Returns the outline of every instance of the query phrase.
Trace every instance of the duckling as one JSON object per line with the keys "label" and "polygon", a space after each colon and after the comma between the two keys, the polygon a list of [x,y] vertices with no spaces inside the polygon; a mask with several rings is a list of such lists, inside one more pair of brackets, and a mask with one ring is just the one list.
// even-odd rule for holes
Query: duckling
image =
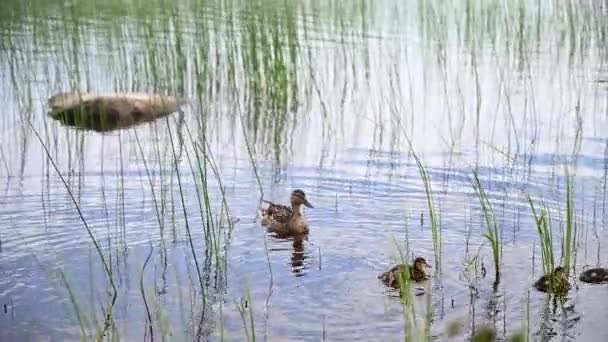
{"label": "duckling", "polygon": [[588,269],[582,272],[579,277],[579,280],[583,282],[595,284],[608,283],[608,269],[606,268],[596,267],[598,268],[594,268]]}
{"label": "duckling", "polygon": [[559,266],[554,269],[554,271],[541,277],[534,283],[534,287],[538,290],[542,292],[551,293],[561,295],[567,293],[570,287],[567,276],[563,267]]}
{"label": "duckling", "polygon": [[149,93],[88,93],[72,92],[70,93],[61,93],[51,96],[48,101],[49,115],[53,118],[68,126],[100,132],[105,132],[128,127],[160,118],[179,110],[181,106],[188,102],[183,98]]}
{"label": "duckling", "polygon": [[401,264],[395,266],[388,271],[381,274],[378,277],[385,285],[396,289],[400,289],[399,280],[399,276],[402,272],[406,272],[409,270],[410,279],[416,282],[420,282],[428,279],[425,268],[431,268],[431,266],[427,264],[425,259],[422,257],[417,257],[414,261],[413,265],[409,265]]}
{"label": "duckling", "polygon": [[269,230],[282,235],[285,234],[306,234],[309,230],[307,221],[304,212],[304,206],[311,208],[315,207],[308,201],[304,191],[298,189],[293,191],[290,197],[291,207],[263,200],[270,205],[266,208],[262,209],[262,215],[261,224],[268,227]]}

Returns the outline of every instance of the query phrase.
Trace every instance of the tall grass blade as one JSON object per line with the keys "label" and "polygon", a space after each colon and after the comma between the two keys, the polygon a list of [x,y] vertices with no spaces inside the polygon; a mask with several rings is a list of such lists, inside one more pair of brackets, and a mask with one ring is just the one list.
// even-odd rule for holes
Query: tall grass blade
{"label": "tall grass blade", "polygon": [[492,250],[495,272],[494,288],[496,288],[500,282],[500,276],[502,253],[498,224],[497,224],[492,206],[483,188],[479,179],[477,170],[473,170],[473,179],[472,184],[480,203],[485,220],[487,230],[483,237],[489,241]]}

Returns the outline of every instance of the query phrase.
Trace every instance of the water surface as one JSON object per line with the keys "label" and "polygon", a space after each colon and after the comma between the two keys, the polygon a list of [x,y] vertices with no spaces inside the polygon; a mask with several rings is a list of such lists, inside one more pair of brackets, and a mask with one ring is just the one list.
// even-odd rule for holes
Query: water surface
{"label": "water surface", "polygon": [[[606,177],[607,164],[606,11],[605,4],[497,3],[462,1],[444,7],[437,2],[361,1],[307,1],[297,5],[265,1],[180,1],[175,4],[135,1],[100,4],[86,0],[63,5],[7,3],[1,26],[0,99],[4,105],[0,141],[0,241],[0,340],[78,340],[83,332],[91,339],[102,327],[113,293],[92,236],[107,261],[117,293],[107,334],[124,339],[242,340],[255,335],[266,340],[397,340],[405,338],[404,309],[397,296],[383,287],[376,276],[393,265],[401,250],[436,262],[426,192],[413,152],[420,157],[428,171],[442,235],[440,275],[435,267],[425,295],[413,297],[416,316],[423,317],[430,302],[433,335],[443,341],[448,323],[457,320],[466,326],[454,340],[464,340],[482,324],[494,325],[500,336],[509,336],[523,328],[533,338],[597,340],[608,332],[599,324],[608,312],[597,304],[606,287],[581,284],[569,294],[566,307],[553,312],[549,298],[530,287],[542,270],[539,241],[527,194],[552,211],[556,257],[560,257],[560,224],[565,224],[566,173],[573,175],[577,234],[576,268],[605,263]],[[125,131],[103,134],[66,129],[46,115],[46,101],[52,94],[73,89],[100,91],[151,91],[188,96],[192,103],[181,114]],[[306,211],[312,229],[306,241],[268,237],[259,223],[259,198],[285,202],[294,188],[304,189],[315,208]],[[503,242],[502,284],[494,292],[492,254],[484,238],[485,220],[471,182],[476,169],[492,204]],[[489,273],[465,275],[466,265],[477,255]]]}

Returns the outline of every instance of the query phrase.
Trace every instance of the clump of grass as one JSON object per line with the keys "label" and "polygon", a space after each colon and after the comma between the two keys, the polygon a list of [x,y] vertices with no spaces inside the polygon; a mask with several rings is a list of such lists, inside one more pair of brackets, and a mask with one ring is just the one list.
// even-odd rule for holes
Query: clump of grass
{"label": "clump of grass", "polygon": [[473,171],[474,178],[472,183],[478,198],[479,199],[486,223],[487,232],[482,236],[487,239],[491,246],[495,270],[495,275],[494,288],[496,288],[500,282],[500,271],[502,255],[501,240],[500,240],[498,224],[496,222],[494,212],[491,204],[480,182],[477,171]]}
{"label": "clump of grass", "polygon": [[[575,258],[575,254],[576,236],[574,220],[574,194],[572,176],[567,173],[566,194],[566,219],[565,226],[561,232],[561,261],[565,271],[566,275],[570,275],[570,270]],[[536,224],[541,246],[541,254],[544,274],[547,274],[553,271],[555,267],[555,258],[553,248],[553,235],[551,227],[551,219],[549,210],[543,208],[538,212],[530,195],[528,193],[528,200],[535,219]]]}
{"label": "clump of grass", "polygon": [[[541,251],[544,274],[547,276],[549,293],[551,295],[555,295],[554,299],[559,298],[562,304],[565,298],[565,294],[568,292],[569,286],[555,270],[555,265],[553,247],[553,236],[551,227],[551,223],[549,211],[545,208],[541,209],[540,215],[537,214],[531,199],[529,197],[529,201],[535,218],[541,244]],[[564,271],[567,278],[568,272],[564,266]],[[566,236],[562,233],[562,244]],[[562,260],[564,259],[565,255],[562,255]]]}
{"label": "clump of grass", "polygon": [[462,322],[458,320],[453,320],[455,321],[448,322],[448,324],[446,330],[446,334],[448,338],[452,338],[457,336],[457,335],[461,333],[463,326],[463,322]]}
{"label": "clump of grass", "polygon": [[[470,341],[475,342],[491,342],[497,340],[497,332],[495,328],[488,325],[484,325],[475,333],[471,337]],[[527,337],[525,335],[521,330],[509,337],[504,339],[505,340],[513,342],[527,341]]]}
{"label": "clump of grass", "polygon": [[491,342],[496,340],[496,332],[494,328],[490,326],[482,326],[471,338],[471,342]]}
{"label": "clump of grass", "polygon": [[519,331],[512,335],[509,340],[511,342],[524,342],[528,341],[528,339],[526,335],[523,331]]}
{"label": "clump of grass", "polygon": [[552,232],[549,221],[550,219],[548,210],[546,208],[542,208],[539,215],[534,205],[532,198],[528,194],[528,200],[533,213],[540,241],[543,270],[544,274],[547,274],[554,269],[554,256],[552,243],[553,239]]}

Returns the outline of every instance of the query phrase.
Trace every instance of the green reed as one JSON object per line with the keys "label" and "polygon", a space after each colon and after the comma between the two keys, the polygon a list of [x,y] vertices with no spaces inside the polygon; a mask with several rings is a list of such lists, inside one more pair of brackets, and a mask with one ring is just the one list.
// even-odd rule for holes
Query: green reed
{"label": "green reed", "polygon": [[[411,289],[411,283],[410,274],[407,270],[404,272],[397,272],[397,280],[400,288],[398,289],[401,303],[403,307],[404,321],[405,340],[409,342],[415,340],[419,336],[417,324],[416,312],[414,304],[414,295]],[[398,264],[409,265],[409,261],[407,257],[409,253],[407,249],[404,254],[398,247],[399,257],[397,261]]]}
{"label": "green reed", "polygon": [[528,194],[528,201],[534,217],[540,241],[541,255],[544,274],[547,274],[553,271],[554,267],[553,238],[552,229],[551,231],[549,212],[546,208],[542,208],[539,215],[532,199]]}
{"label": "green reed", "polygon": [[69,301],[71,303],[78,322],[81,334],[81,341],[85,341],[90,336],[87,332],[87,328],[89,328],[88,323],[86,317],[80,308],[80,306],[72,288],[70,285],[68,280],[64,272],[60,270],[59,273],[61,277],[62,282],[68,293]]}
{"label": "green reed", "polygon": [[503,337],[502,339],[497,336],[498,332],[494,327],[488,325],[484,325],[475,333],[471,336],[470,341],[473,342],[493,342],[499,340],[505,340],[511,342],[523,342],[528,341],[528,338],[523,331],[517,331],[509,337]]}
{"label": "green reed", "polygon": [[248,341],[255,342],[256,338],[255,329],[255,322],[250,287],[249,288],[249,281],[247,284],[245,297],[241,298],[241,302],[237,304],[237,309],[240,315],[243,324],[245,335]]}
{"label": "green reed", "polygon": [[574,184],[573,177],[566,169],[566,223],[565,232],[562,232],[562,263],[564,266],[566,274],[570,274],[571,269],[574,265],[576,249],[576,233],[574,201]]}
{"label": "green reed", "polygon": [[[177,219],[180,215],[175,213],[176,203],[181,203],[183,217],[186,221],[186,229],[195,264],[199,263],[193,245],[193,237],[190,231],[191,214],[187,208],[184,193],[185,178],[178,166],[181,159],[183,142],[181,136],[168,131],[169,143],[160,148],[162,139],[155,122],[153,144],[159,164],[153,165],[147,161],[142,147],[144,143],[136,131],[135,138],[143,163],[149,189],[152,193],[152,199],[158,225],[161,232],[161,258],[166,272],[166,250],[163,236],[167,219],[166,208],[173,208],[173,217],[169,220],[175,227]],[[145,33],[139,36],[145,47],[143,55],[129,56],[129,51],[121,48],[118,55],[113,56],[107,67],[111,69],[116,68],[114,64],[123,64],[131,59],[131,66],[136,65],[137,78],[131,85],[128,77],[117,79],[118,88],[128,90],[146,88],[151,84],[153,89],[176,88],[183,90],[185,82],[183,75],[187,73],[186,59],[189,40],[182,38],[184,29],[179,22],[173,21],[169,25],[175,27],[180,38],[175,42],[177,54],[169,55],[153,46],[163,32],[153,31],[154,24],[135,26],[135,31]],[[195,159],[185,151],[195,180],[200,216],[203,221],[203,231],[207,238],[206,251],[215,255],[216,266],[224,265],[221,255],[221,225],[214,219],[215,214],[212,210],[212,201],[208,185],[212,178],[219,178],[219,172],[216,166],[211,164],[212,157],[206,147],[206,143],[195,144],[194,138],[190,137],[190,147],[194,147]],[[68,168],[72,169],[76,166],[83,170],[85,134],[62,128],[54,132],[49,131],[45,124],[48,150],[56,149],[54,155],[59,155],[58,145],[63,144],[67,147]],[[117,178],[118,198],[116,204],[121,237],[124,241],[126,234],[126,172],[128,158],[127,139],[119,133],[120,174]],[[63,23],[67,36],[75,36],[70,42],[75,46],[64,51],[78,51],[87,42],[91,41],[90,33],[78,16],[86,17],[89,12],[81,8],[72,8],[70,13],[64,13],[68,19]],[[75,76],[70,82],[74,88],[81,88],[78,84],[87,83],[86,88],[93,88],[97,85],[91,85],[87,65],[92,62],[77,53],[64,54],[62,50],[50,52],[59,55],[57,59],[66,61]],[[164,175],[162,161],[166,155],[170,156],[173,165],[171,174]],[[102,36],[108,38],[106,44],[117,45],[123,37],[110,34]],[[109,230],[108,233],[110,251],[107,262],[107,272],[112,274],[112,246]],[[222,194],[221,211],[229,217],[229,211],[222,184]],[[178,197],[169,199],[168,206],[165,197],[168,193],[173,196],[173,184],[175,177],[179,193]],[[154,174],[160,174],[160,189],[154,183]],[[56,135],[64,135],[65,142],[59,142]],[[204,296],[202,277],[199,272],[199,281]],[[50,33],[52,41],[58,38],[56,33]],[[168,68],[162,66],[161,59],[167,62]],[[77,203],[78,194],[74,192],[73,199]],[[155,17],[150,21],[158,20],[163,21],[162,17]],[[169,79],[178,79],[176,85]],[[206,83],[208,79],[201,79],[200,83]],[[171,184],[165,185],[165,180],[170,180]],[[103,32],[104,24],[100,23],[100,28]],[[227,222],[230,226],[233,222],[228,218]],[[208,175],[208,169],[213,171]],[[71,179],[66,179],[68,185]]]}
{"label": "green reed", "polygon": [[144,285],[144,275],[146,267],[152,256],[153,251],[153,247],[150,245],[150,250],[145,260],[141,271],[139,280],[140,290],[146,314],[147,323],[147,327],[149,332],[151,341],[154,341],[154,335],[153,322],[149,305],[146,296]]}
{"label": "green reed", "polygon": [[481,207],[485,220],[487,232],[483,236],[489,243],[492,251],[493,261],[494,261],[495,275],[494,288],[500,283],[500,275],[502,256],[501,238],[498,225],[495,219],[494,211],[485,191],[484,190],[479,179],[477,170],[474,170],[472,184],[476,194],[480,202]]}
{"label": "green reed", "polygon": [[[163,272],[165,272],[167,268],[166,249],[166,242],[164,236],[164,201],[161,197],[159,205],[159,196],[156,191],[153,178],[151,172],[151,168],[149,167],[138,133],[134,132],[136,143],[141,156],[141,158],[148,182],[148,185],[151,192],[154,208],[159,229],[161,247],[160,251],[161,255],[161,262],[163,265]],[[160,181],[160,195],[163,191],[162,187],[163,179],[163,174],[162,167],[159,167]],[[157,154],[159,163],[161,159],[159,154]],[[154,129],[157,134],[157,127],[155,124]],[[155,146],[157,151],[159,150],[158,146]]]}
{"label": "green reed", "polygon": [[[107,79],[119,89],[188,90],[188,76],[195,73],[200,107],[210,107],[209,114],[200,120],[206,124],[220,120],[225,112],[233,115],[227,119],[241,122],[249,156],[261,190],[262,186],[257,167],[259,149],[271,146],[273,152],[280,151],[297,119],[290,111],[299,104],[306,105],[309,94],[302,94],[310,83],[302,69],[302,47],[308,48],[319,40],[331,38],[326,35],[303,40],[299,33],[302,17],[316,24],[315,30],[326,24],[321,19],[328,19],[346,54],[356,53],[345,49],[350,38],[364,38],[369,32],[368,17],[374,17],[374,7],[363,1],[353,4],[312,1],[313,10],[302,16],[298,5],[259,1],[243,3],[238,1],[189,1],[170,3],[165,1],[111,0],[105,5],[88,1],[79,1],[65,8],[38,1],[26,1],[40,19],[55,11],[63,16],[60,34],[47,21],[35,20],[36,47],[49,47],[58,42],[73,47],[51,52],[51,57],[67,65],[66,70],[79,80],[69,80],[72,85],[83,84],[92,89],[101,84],[90,73],[91,65],[100,62],[114,75]],[[494,48],[493,53],[498,54],[504,49],[508,58],[524,55],[544,41],[556,46],[570,46],[580,51],[600,42],[607,20],[582,5],[557,3],[548,16],[535,11],[535,5],[522,0],[512,3],[504,0],[487,2],[472,0],[448,4],[432,0],[418,2],[422,32],[438,51],[437,58],[444,66],[453,33],[457,36],[457,41],[470,49],[477,49],[489,42]],[[195,150],[186,156],[195,181],[199,212],[202,219],[207,252],[215,254],[216,264],[220,265],[222,225],[213,219],[212,201],[208,183],[212,175],[220,182],[218,169],[212,165],[206,137],[198,141],[191,135],[189,143]],[[180,198],[164,199],[168,192],[172,197],[175,171],[165,176],[162,165],[158,166],[160,186],[155,188],[152,181],[156,165],[144,165],[162,237],[166,223],[179,226],[180,214],[174,212]],[[69,165],[83,160],[82,150],[84,135],[65,132],[65,139],[56,140],[63,131],[47,132],[46,145],[56,156],[68,149]],[[438,209],[434,204],[431,181],[423,165],[416,160],[423,181],[430,215],[436,268],[440,271],[442,242]],[[35,53],[24,54],[30,47],[17,39],[2,39],[0,53],[11,56],[15,69],[37,70],[27,60],[35,60]],[[574,243],[576,238],[573,206],[567,206],[562,257],[575,256]],[[120,47],[120,53],[103,60],[87,59],[83,46],[99,44],[104,40],[107,47]],[[16,21],[27,14],[26,6],[11,6],[9,0],[0,4],[0,12],[7,21]],[[125,233],[124,169],[121,165],[119,210],[121,229]],[[222,8],[220,13],[210,12],[190,23],[179,20],[183,6],[194,13]],[[123,41],[137,40],[143,33],[144,43],[135,47],[143,53],[133,54],[124,47]],[[498,241],[497,227],[491,228],[482,199],[487,228],[486,239]],[[186,205],[182,191],[189,192],[183,172],[177,179],[182,207]],[[153,139],[159,164],[162,159],[161,136],[157,131]],[[364,56],[366,66],[359,68],[354,61],[345,60],[354,74],[369,66],[367,49]],[[92,30],[87,23],[98,17],[111,19]],[[319,97],[329,97],[320,79],[315,86]],[[19,86],[17,93],[25,99],[31,98],[32,90]],[[164,151],[177,168],[180,152]],[[190,25],[196,26],[193,40],[180,30],[190,29]],[[8,173],[11,155],[0,157]],[[25,136],[19,146],[25,151],[29,143]],[[0,146],[0,154],[11,153],[10,147]],[[191,222],[193,213],[184,209],[183,215]],[[322,100],[325,114],[334,109]],[[561,36],[567,38],[568,44],[555,44]],[[167,207],[173,208],[173,217],[165,217]],[[113,273],[111,253],[108,257],[109,273]],[[227,101],[226,88],[235,98]],[[352,92],[345,80],[344,93]],[[139,139],[136,135],[142,158],[146,164]],[[102,39],[96,39],[93,31],[102,33]],[[309,58],[310,70],[315,67],[313,58]],[[128,159],[126,151],[121,151],[121,159]],[[222,189],[223,208],[228,208]],[[229,110],[214,110],[226,104]],[[538,6],[547,6],[550,2],[540,1]],[[273,157],[278,161],[282,155],[277,152]],[[59,67],[54,73],[62,74],[64,70]],[[193,73],[192,65],[202,70]],[[550,226],[547,216],[542,223]],[[414,130],[414,114],[410,130]],[[191,248],[193,237],[188,233]],[[22,110],[24,116],[32,111]],[[198,228],[192,224],[192,233]],[[452,13],[465,13],[457,17]],[[27,100],[22,107],[29,107]]]}
{"label": "green reed", "polygon": [[442,252],[441,250],[442,246],[441,229],[439,223],[438,212],[436,209],[432,191],[431,180],[426,169],[417,155],[412,151],[412,153],[416,161],[417,166],[422,179],[425,190],[431,225],[431,229],[435,259],[435,266],[438,274],[441,274],[441,269],[442,261],[441,263]]}
{"label": "green reed", "polygon": [[[419,0],[417,10],[412,14],[419,18],[420,32],[424,39],[432,42],[438,53],[444,49],[446,39],[453,39],[460,45],[470,49],[489,44],[492,49],[500,49],[501,54],[509,58],[526,59],[536,47],[542,44],[558,46],[572,56],[592,48],[594,42],[605,42],[608,23],[597,2],[578,3],[541,0],[533,3],[524,0],[510,1],[506,0],[488,1],[468,0],[446,3],[436,0],[425,1]],[[464,13],[460,16],[454,16],[454,13]],[[454,29],[446,31],[448,26]]]}
{"label": "green reed", "polygon": [[[431,337],[431,326],[433,318],[433,312],[431,303],[432,295],[431,280],[425,282],[423,293],[416,293],[411,289],[415,284],[410,277],[410,273],[406,268],[406,272],[397,272],[397,278],[400,301],[403,306],[405,341],[428,341]],[[411,261],[408,259],[409,251],[409,240],[406,234],[405,250],[403,252],[395,240],[394,242],[397,247],[397,253],[396,264],[409,265]],[[421,295],[425,295],[425,311],[424,320],[422,326],[419,324],[415,304],[415,297]]]}
{"label": "green reed", "polygon": [[[561,264],[564,268],[567,275],[569,275],[574,264],[576,255],[576,232],[574,202],[574,189],[572,176],[566,171],[566,199],[565,226],[560,224],[561,230],[561,236],[560,240],[561,246]],[[555,267],[555,257],[553,247],[553,233],[551,227],[551,218],[550,211],[544,207],[540,209],[540,213],[538,212],[530,195],[528,193],[528,201],[532,211],[535,220],[540,241],[543,270],[546,274],[553,271]]]}
{"label": "green reed", "polygon": [[[221,267],[221,219],[225,216],[229,230],[232,230],[232,220],[220,176],[219,172],[213,162],[213,157],[207,145],[206,141],[199,142],[195,141],[189,128],[185,125],[185,129],[193,148],[196,160],[194,164],[187,149],[186,155],[193,176],[198,174],[201,190],[197,185],[196,190],[200,213],[203,222],[204,234],[206,245],[206,253],[215,257],[217,267]],[[221,202],[220,216],[219,219],[214,219],[214,211],[211,201],[209,184],[211,180],[209,170],[217,182],[220,190]],[[204,132],[200,139],[205,140]]]}
{"label": "green reed", "polygon": [[204,310],[205,306],[207,301],[204,280],[194,244],[192,236],[191,227],[188,218],[187,206],[184,195],[184,190],[180,172],[178,155],[176,151],[172,132],[171,132],[170,128],[168,134],[173,155],[173,159],[174,169],[177,181],[181,203],[187,237],[197,274],[197,278],[200,286],[199,288]]}
{"label": "green reed", "polygon": [[99,339],[105,335],[113,320],[113,308],[116,302],[118,294],[117,288],[114,281],[111,267],[102,251],[101,247],[83,214],[81,208],[72,192],[71,188],[60,171],[51,154],[38,132],[29,120],[28,122],[31,129],[40,143],[48,160],[50,161],[57,175],[63,183],[68,195],[72,202],[93,244],[104,269],[106,275],[111,287],[110,295],[111,299],[105,317],[103,329],[97,333],[96,338]]}

